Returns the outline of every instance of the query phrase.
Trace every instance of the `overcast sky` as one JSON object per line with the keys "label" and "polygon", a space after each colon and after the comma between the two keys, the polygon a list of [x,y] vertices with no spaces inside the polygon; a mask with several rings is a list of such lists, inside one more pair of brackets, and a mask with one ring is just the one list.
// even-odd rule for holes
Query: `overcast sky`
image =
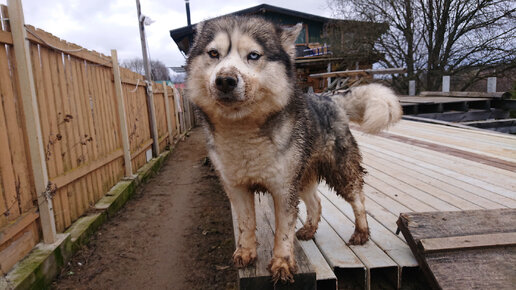
{"label": "overcast sky", "polygon": [[[121,60],[137,57],[141,57],[141,49],[136,12],[136,0],[22,0],[26,23],[47,31],[62,39],[108,55],[113,48],[118,50],[118,55]],[[151,58],[160,60],[168,66],[179,66],[184,64],[184,58],[169,35],[169,30],[186,26],[185,0],[140,0],[143,14],[155,21],[151,26],[146,26],[146,30]],[[327,17],[331,17],[331,11],[327,7],[326,1],[308,0],[285,0],[269,1],[235,0],[218,1],[208,0],[190,0],[192,24],[209,18],[222,15],[264,3],[303,12]],[[7,0],[0,0],[5,5]]]}

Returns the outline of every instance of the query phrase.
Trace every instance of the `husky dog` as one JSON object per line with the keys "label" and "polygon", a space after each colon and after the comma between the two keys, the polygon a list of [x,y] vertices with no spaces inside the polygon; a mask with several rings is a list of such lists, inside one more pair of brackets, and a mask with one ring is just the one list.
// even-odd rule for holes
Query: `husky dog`
{"label": "husky dog", "polygon": [[370,238],[362,191],[364,170],[361,165],[361,155],[349,128],[349,120],[359,123],[365,132],[375,133],[399,120],[402,114],[398,99],[391,90],[378,84],[374,84],[353,88],[344,94],[329,96],[319,96],[312,94],[302,94],[296,87],[296,74],[294,64],[296,39],[303,26],[280,27],[261,18],[247,17],[221,17],[198,24],[195,38],[187,60],[187,74],[186,87],[187,95],[194,104],[205,127],[209,156],[217,171],[237,217],[239,236],[233,258],[236,267],[245,267],[255,261],[257,253],[255,210],[253,192],[269,192],[273,197],[275,213],[275,234],[273,256],[268,267],[274,281],[292,281],[296,268],[293,250],[293,244],[299,199],[306,203],[307,217],[304,226],[296,233],[299,239],[305,240],[313,238],[320,220],[321,206],[316,190],[319,181],[323,180],[352,206],[355,216],[355,230],[348,243],[358,245],[364,243]]}

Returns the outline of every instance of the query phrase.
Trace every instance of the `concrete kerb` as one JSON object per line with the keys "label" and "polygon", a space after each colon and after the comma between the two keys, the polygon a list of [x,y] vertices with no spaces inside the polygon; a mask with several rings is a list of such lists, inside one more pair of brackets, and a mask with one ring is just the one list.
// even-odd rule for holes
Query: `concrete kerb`
{"label": "concrete kerb", "polygon": [[95,208],[96,212],[88,214],[80,218],[76,221],[62,234],[58,234],[58,240],[53,244],[47,244],[39,243],[34,248],[27,256],[16,264],[6,276],[0,278],[0,289],[47,289],[52,281],[58,274],[61,269],[81,246],[87,243],[94,232],[109,218],[114,216],[134,194],[138,186],[146,182],[157,173],[175,146],[175,142],[170,150],[164,152],[157,157],[152,159],[148,163],[138,170],[137,174],[129,178],[125,178],[112,187],[110,191],[96,203]]}

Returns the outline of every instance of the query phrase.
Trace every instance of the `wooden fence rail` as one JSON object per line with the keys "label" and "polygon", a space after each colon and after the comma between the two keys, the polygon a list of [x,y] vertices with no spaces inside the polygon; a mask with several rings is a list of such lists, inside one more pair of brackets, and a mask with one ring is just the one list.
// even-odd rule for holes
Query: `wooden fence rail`
{"label": "wooden fence rail", "polygon": [[[1,5],[0,46],[0,274],[4,274],[39,242],[53,242],[56,233],[62,233],[77,219],[84,214],[119,181],[125,176],[130,176],[148,162],[153,144],[146,101],[147,85],[143,76],[118,66],[116,51],[109,57],[67,42],[48,33],[23,23],[23,14],[19,0],[8,0],[9,7]],[[194,125],[192,110],[182,91],[170,86],[153,82],[155,116],[157,127],[158,148],[161,152],[176,139]],[[14,31],[16,27],[23,35],[20,42]]]}

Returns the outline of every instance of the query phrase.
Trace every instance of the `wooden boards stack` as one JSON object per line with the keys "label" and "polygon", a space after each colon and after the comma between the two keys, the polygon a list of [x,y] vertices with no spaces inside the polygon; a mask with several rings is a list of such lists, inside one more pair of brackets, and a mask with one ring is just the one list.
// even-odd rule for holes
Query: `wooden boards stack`
{"label": "wooden boards stack", "polygon": [[416,257],[428,280],[435,289],[514,289],[516,281],[516,209],[497,209],[495,210],[483,210],[452,212],[403,213],[398,220],[398,225]]}

